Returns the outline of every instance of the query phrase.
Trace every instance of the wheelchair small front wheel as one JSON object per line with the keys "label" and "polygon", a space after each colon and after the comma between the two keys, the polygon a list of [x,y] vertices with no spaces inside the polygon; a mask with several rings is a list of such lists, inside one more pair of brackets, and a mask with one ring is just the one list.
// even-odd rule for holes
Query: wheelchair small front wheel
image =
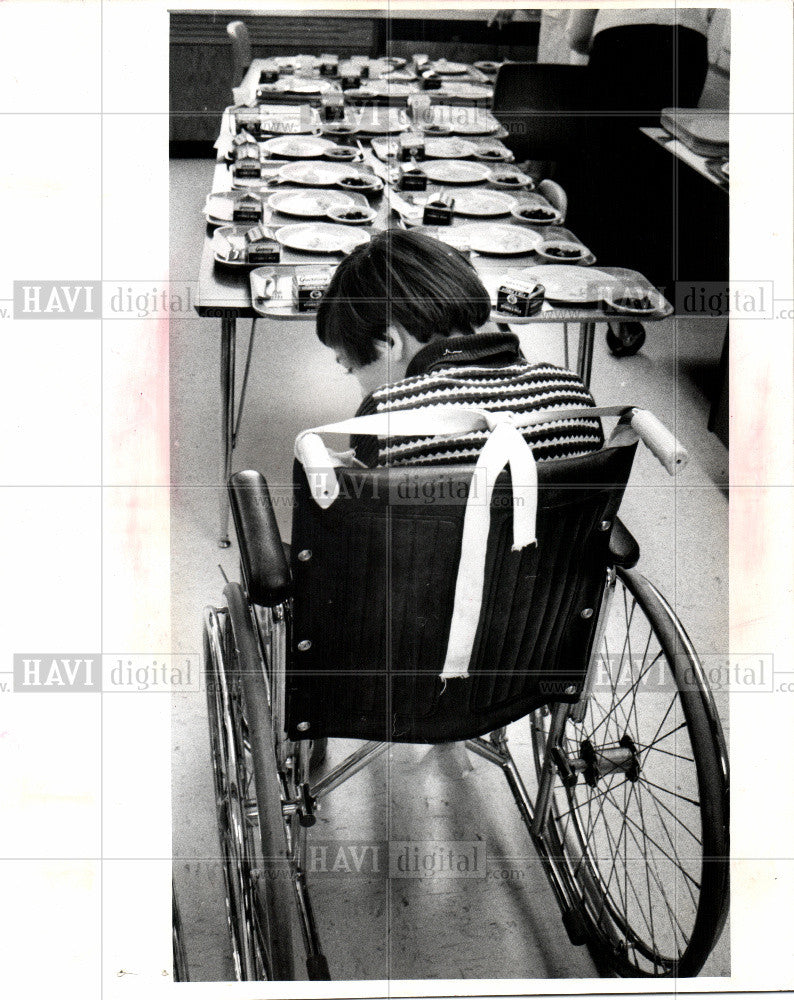
{"label": "wheelchair small front wheel", "polygon": [[[623,976],[696,976],[718,939],[728,910],[728,764],[722,729],[699,662],[684,629],[663,597],[639,572],[620,570],[605,627],[593,690],[581,724],[569,717],[558,749],[565,766],[556,774],[546,835],[552,863],[564,881],[584,925],[587,942],[598,965]],[[537,711],[531,718],[536,768],[540,774],[550,718]]]}

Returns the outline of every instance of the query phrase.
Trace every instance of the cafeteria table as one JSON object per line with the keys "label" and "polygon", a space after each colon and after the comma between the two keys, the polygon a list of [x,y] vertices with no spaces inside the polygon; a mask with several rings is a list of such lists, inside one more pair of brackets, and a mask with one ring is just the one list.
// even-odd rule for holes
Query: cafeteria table
{"label": "cafeteria table", "polygon": [[[229,547],[229,510],[225,487],[232,470],[232,459],[247,385],[254,332],[253,327],[241,387],[239,403],[235,403],[237,339],[237,318],[311,322],[312,314],[295,312],[288,292],[281,293],[255,308],[249,284],[250,266],[235,267],[216,262],[215,226],[208,225],[201,258],[195,307],[200,317],[221,319],[221,478],[220,547]],[[525,321],[494,312],[490,319],[502,329],[521,323],[574,323],[579,325],[578,349],[576,370],[589,386],[596,323],[610,318],[600,302],[563,305],[544,301],[541,311]],[[377,215],[370,226],[359,227],[371,234],[403,222],[393,212],[395,197],[388,165],[378,159],[371,146],[372,134],[340,137],[342,144],[358,143],[361,159],[350,168],[374,174],[384,182],[382,191],[368,198]],[[544,263],[535,252],[500,256],[472,250],[470,259],[495,302],[496,290],[502,279],[518,270]],[[303,253],[283,246],[280,263],[269,266],[278,278],[277,288],[289,288],[296,266],[308,264],[333,266],[341,261],[342,254]],[[231,192],[234,178],[225,156],[234,125],[234,113],[230,108],[224,116],[219,140],[212,192]],[[635,291],[655,291],[641,274],[628,269],[599,267],[599,272],[605,272]],[[275,175],[290,159],[263,160],[263,172],[279,185],[271,188],[264,176],[261,185],[269,193],[300,188],[283,185]],[[576,240],[567,230],[533,227],[510,216],[494,220],[502,225],[533,229],[540,237],[551,233]],[[660,296],[657,311],[642,317],[644,322],[662,319],[672,313],[672,306]],[[263,224],[273,229],[297,221],[274,210]],[[242,85],[250,90],[260,71],[255,60]],[[452,225],[491,220],[455,217]],[[485,190],[495,190],[494,185],[488,182],[477,186]],[[471,114],[484,114],[483,109],[472,105]],[[428,193],[440,191],[438,185],[428,184]],[[592,252],[584,260],[588,265],[596,262]],[[495,131],[491,139],[505,136],[504,130]],[[290,103],[297,105],[300,99],[292,94]],[[445,190],[454,195],[455,188],[447,184]]]}

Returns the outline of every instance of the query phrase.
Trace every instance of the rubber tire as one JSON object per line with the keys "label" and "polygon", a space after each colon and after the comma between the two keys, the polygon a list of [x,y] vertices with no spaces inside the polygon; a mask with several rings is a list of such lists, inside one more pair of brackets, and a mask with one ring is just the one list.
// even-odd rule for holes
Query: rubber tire
{"label": "rubber tire", "polygon": [[[661,976],[692,977],[698,974],[720,936],[728,913],[729,895],[729,786],[727,750],[722,729],[710,691],[704,686],[682,690],[680,684],[681,672],[693,667],[691,644],[682,626],[657,590],[637,571],[618,568],[617,574],[653,629],[675,679],[694,755],[700,793],[703,860],[700,901],[689,942],[680,960]],[[586,906],[581,906],[580,911],[589,931],[587,944],[602,975],[608,972],[623,977],[652,977],[653,973],[641,971],[626,958],[592,918]],[[576,883],[566,867],[559,865],[562,876],[574,894],[587,897],[602,896],[584,866],[579,866]],[[567,852],[551,812],[546,834],[551,855],[561,857]],[[701,674],[695,670],[692,675],[701,680]],[[536,739],[536,768],[538,759]]]}
{"label": "rubber tire", "polygon": [[606,335],[607,344],[611,353],[617,357],[624,357],[636,355],[645,343],[646,337],[645,329],[641,323],[634,321],[623,321],[608,324]]}

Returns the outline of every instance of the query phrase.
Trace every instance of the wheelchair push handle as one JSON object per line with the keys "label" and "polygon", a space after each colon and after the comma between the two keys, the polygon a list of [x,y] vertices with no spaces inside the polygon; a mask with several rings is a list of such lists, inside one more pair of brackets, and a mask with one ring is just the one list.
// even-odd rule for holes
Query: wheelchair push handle
{"label": "wheelchair push handle", "polygon": [[685,448],[658,418],[650,410],[633,409],[629,421],[632,429],[644,444],[654,455],[670,474],[674,475],[686,466],[689,457]]}

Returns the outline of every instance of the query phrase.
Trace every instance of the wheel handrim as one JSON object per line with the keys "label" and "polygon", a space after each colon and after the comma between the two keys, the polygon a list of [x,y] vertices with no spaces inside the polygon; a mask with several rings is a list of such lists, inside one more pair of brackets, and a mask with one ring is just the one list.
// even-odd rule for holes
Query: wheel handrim
{"label": "wheel handrim", "polygon": [[[629,588],[619,579],[615,602],[624,631],[623,642],[615,643],[614,628],[606,632],[603,645],[612,670],[602,672],[608,683],[606,691],[597,686],[581,724],[569,721],[562,748],[569,759],[581,759],[583,744],[615,753],[627,736],[635,750],[636,768],[623,767],[588,784],[581,779],[572,788],[557,787],[551,806],[561,860],[602,942],[635,974],[659,976],[677,973],[692,938],[699,918],[704,871],[704,832],[702,826],[698,771],[687,727],[686,707],[673,681],[667,656]],[[536,757],[542,744],[542,719],[536,715],[534,724]],[[644,723],[639,723],[641,698]]]}

